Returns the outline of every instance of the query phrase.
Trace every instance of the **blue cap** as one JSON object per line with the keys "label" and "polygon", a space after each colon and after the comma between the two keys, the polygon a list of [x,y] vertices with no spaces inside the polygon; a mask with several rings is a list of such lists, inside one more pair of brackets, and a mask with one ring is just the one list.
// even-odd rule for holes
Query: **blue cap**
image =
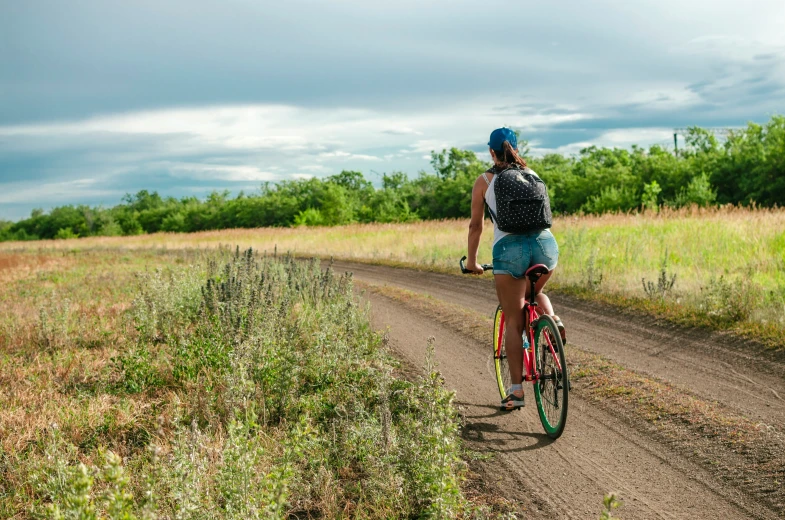
{"label": "blue cap", "polygon": [[508,128],[504,127],[495,130],[491,133],[488,145],[490,148],[496,151],[502,151],[503,141],[508,141],[515,150],[517,147],[517,137],[514,131]]}

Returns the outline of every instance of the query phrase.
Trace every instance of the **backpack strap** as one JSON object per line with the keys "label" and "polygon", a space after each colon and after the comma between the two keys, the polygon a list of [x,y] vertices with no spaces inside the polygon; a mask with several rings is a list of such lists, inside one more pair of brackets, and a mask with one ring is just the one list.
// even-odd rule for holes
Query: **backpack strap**
{"label": "backpack strap", "polygon": [[496,224],[496,216],[487,203],[487,200],[485,203],[485,207],[487,208],[489,215],[493,223]]}
{"label": "backpack strap", "polygon": [[[489,206],[486,199],[485,201],[484,199],[484,203],[487,210],[491,218],[492,222],[496,223],[496,216]],[[487,177],[487,173],[491,170],[488,170],[482,174],[483,179],[485,180],[488,186],[490,186],[490,182]]]}

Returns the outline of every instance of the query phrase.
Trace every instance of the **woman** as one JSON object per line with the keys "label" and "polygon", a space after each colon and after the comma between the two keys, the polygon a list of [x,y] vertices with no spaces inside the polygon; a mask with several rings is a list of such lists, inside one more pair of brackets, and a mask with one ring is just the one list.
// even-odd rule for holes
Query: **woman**
{"label": "woman", "polygon": [[[523,276],[531,265],[544,264],[550,271],[541,277],[534,288],[540,312],[553,316],[562,337],[566,341],[564,327],[561,321],[554,313],[550,300],[542,291],[557,265],[559,252],[555,238],[547,228],[520,234],[511,234],[500,230],[494,218],[493,260],[495,284],[498,298],[505,316],[505,348],[509,365],[512,385],[501,404],[503,410],[513,410],[524,406],[524,394],[522,384],[523,360],[523,306],[530,290],[529,281]],[[471,216],[468,238],[467,268],[477,274],[482,274],[483,270],[477,261],[477,254],[484,223],[484,208],[487,203],[492,215],[497,214],[494,182],[496,175],[509,168],[516,168],[534,174],[517,152],[517,138],[514,132],[506,127],[492,131],[488,145],[494,166],[477,178],[472,191]]]}

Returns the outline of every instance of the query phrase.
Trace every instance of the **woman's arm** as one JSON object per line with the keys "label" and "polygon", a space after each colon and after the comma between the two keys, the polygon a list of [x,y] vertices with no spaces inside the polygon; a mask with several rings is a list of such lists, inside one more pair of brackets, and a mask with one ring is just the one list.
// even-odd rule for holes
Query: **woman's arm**
{"label": "woman's arm", "polygon": [[484,217],[484,196],[487,189],[487,182],[481,176],[476,179],[472,192],[471,211],[471,218],[469,226],[468,241],[468,253],[467,257],[466,268],[478,274],[482,274],[483,270],[477,261],[477,254],[483,229]]}

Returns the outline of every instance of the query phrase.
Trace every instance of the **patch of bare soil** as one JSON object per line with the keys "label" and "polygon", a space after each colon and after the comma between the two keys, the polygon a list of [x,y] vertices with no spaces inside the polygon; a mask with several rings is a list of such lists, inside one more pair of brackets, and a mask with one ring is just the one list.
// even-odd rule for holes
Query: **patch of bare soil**
{"label": "patch of bare soil", "polygon": [[[390,326],[391,343],[401,356],[421,365],[428,335],[436,336],[437,360],[448,384],[456,390],[465,420],[465,437],[470,448],[497,456],[483,463],[482,481],[503,491],[505,497],[525,494],[526,516],[562,518],[598,518],[603,494],[618,490],[625,504],[619,514],[624,518],[689,518],[730,517],[781,518],[783,513],[782,490],[783,474],[782,443],[778,428],[739,411],[734,401],[723,402],[661,377],[647,377],[645,371],[634,370],[611,356],[597,356],[571,327],[572,360],[576,377],[567,430],[562,438],[552,443],[543,434],[532,401],[523,412],[508,414],[496,411],[499,399],[492,374],[488,327],[472,320],[456,309],[482,307],[486,314],[494,309],[492,287],[476,279],[463,286],[460,278],[447,276],[433,284],[428,281],[435,275],[374,266],[361,266],[365,269],[380,270],[383,281],[400,287],[401,278],[421,294],[406,298],[369,294],[376,326]],[[445,299],[455,305],[439,318],[426,307],[443,305]],[[378,273],[354,273],[361,280],[373,279]],[[738,365],[743,371],[758,362],[749,352],[750,363]],[[719,345],[727,353],[733,353],[733,346]],[[600,363],[606,364],[599,373],[591,373]],[[778,367],[762,373],[772,376]],[[421,298],[424,292],[434,298]]]}

